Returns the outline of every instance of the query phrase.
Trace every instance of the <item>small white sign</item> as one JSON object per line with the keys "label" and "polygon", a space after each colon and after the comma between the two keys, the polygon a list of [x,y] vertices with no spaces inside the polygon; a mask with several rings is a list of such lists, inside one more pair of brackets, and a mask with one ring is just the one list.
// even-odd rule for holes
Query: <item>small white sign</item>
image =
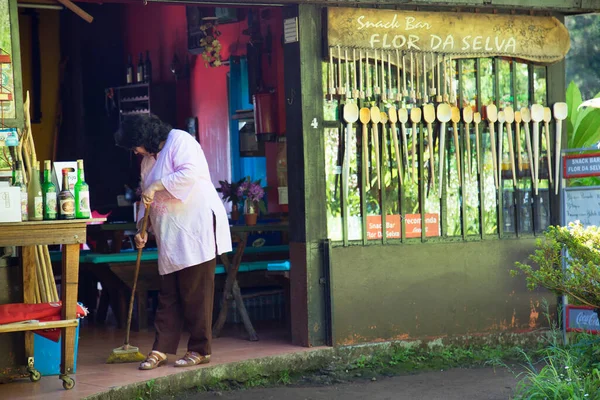
{"label": "small white sign", "polygon": [[293,18],[289,18],[284,20],[284,43],[286,44],[298,42],[298,21],[297,16]]}

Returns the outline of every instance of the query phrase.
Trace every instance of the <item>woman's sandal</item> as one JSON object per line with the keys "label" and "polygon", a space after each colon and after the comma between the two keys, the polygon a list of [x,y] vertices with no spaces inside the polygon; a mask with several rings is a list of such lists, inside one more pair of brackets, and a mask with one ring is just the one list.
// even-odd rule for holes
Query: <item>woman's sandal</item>
{"label": "woman's sandal", "polygon": [[140,370],[151,370],[159,367],[167,363],[167,356],[163,357],[159,352],[153,351],[147,356],[146,360],[141,363],[139,367]]}
{"label": "woman's sandal", "polygon": [[210,362],[210,355],[203,356],[196,352],[188,351],[184,356],[184,357],[176,361],[174,367],[185,367],[197,365],[202,364],[206,364]]}

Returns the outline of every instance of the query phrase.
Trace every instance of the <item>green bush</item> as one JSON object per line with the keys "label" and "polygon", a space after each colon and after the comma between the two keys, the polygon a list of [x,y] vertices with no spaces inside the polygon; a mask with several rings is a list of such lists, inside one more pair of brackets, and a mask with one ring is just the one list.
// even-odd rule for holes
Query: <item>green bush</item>
{"label": "green bush", "polygon": [[[526,279],[528,288],[532,290],[539,286],[543,287],[559,295],[567,295],[571,303],[585,305],[600,308],[600,228],[594,226],[585,228],[579,223],[572,223],[567,227],[551,226],[545,233],[544,238],[538,240],[535,252],[529,258],[538,267],[535,268],[528,264],[516,263],[517,270],[510,271],[513,276],[523,274]],[[562,264],[563,254],[568,260],[568,269],[564,270]]]}

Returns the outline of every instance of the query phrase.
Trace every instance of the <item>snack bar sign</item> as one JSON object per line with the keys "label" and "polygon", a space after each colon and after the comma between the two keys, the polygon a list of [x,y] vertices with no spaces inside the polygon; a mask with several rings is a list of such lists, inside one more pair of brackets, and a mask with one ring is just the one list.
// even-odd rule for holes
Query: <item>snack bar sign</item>
{"label": "snack bar sign", "polygon": [[565,179],[572,178],[600,176],[600,153],[593,153],[595,154],[569,155],[563,156],[563,175]]}
{"label": "snack bar sign", "polygon": [[567,29],[557,18],[545,16],[506,15],[479,13],[457,13],[402,11],[353,8],[329,8],[327,21],[328,45],[383,50],[396,50],[418,52],[434,52],[448,55],[452,58],[462,58],[504,56],[548,64],[563,60],[570,47],[570,37]]}

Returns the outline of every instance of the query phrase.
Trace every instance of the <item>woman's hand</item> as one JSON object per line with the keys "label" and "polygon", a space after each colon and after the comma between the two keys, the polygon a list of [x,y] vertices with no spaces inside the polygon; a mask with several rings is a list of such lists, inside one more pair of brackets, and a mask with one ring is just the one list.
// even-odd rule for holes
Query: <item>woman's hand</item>
{"label": "woman's hand", "polygon": [[142,196],[142,200],[145,206],[149,205],[153,202],[155,194],[158,191],[164,190],[164,186],[160,180],[156,180],[158,181],[153,182],[147,189],[143,191]]}
{"label": "woman's hand", "polygon": [[148,237],[148,236],[147,232],[141,233],[143,232],[139,232],[135,235],[134,239],[136,246],[137,249],[144,248],[146,244]]}

